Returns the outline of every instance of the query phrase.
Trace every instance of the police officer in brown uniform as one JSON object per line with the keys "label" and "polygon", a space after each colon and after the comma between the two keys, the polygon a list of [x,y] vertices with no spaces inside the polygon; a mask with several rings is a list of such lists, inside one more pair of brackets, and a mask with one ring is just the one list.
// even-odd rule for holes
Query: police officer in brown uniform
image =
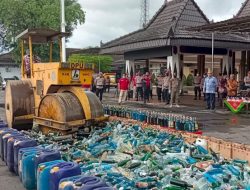
{"label": "police officer in brown uniform", "polygon": [[104,91],[105,79],[103,76],[103,73],[100,72],[98,77],[95,79],[96,90],[96,94],[99,98],[101,102],[102,101],[103,91]]}
{"label": "police officer in brown uniform", "polygon": [[169,89],[171,93],[170,107],[172,107],[173,103],[174,100],[177,108],[178,106],[179,108],[179,93],[180,79],[177,78],[176,73],[174,73],[172,78],[170,79],[169,88]]}
{"label": "police officer in brown uniform", "polygon": [[198,72],[194,78],[193,85],[194,83],[194,88],[195,96],[194,100],[197,100],[197,96],[199,96],[199,101],[201,98],[201,86],[200,88],[202,78],[200,76]]}
{"label": "police officer in brown uniform", "polygon": [[139,72],[137,76],[135,77],[136,87],[136,100],[138,101],[140,95],[141,99],[143,98],[143,94],[142,83],[143,77],[141,73]]}
{"label": "police officer in brown uniform", "polygon": [[158,101],[161,101],[162,91],[163,78],[161,74],[160,73],[157,77],[157,91]]}
{"label": "police officer in brown uniform", "polygon": [[169,72],[166,72],[165,77],[163,79],[162,92],[163,102],[166,102],[166,104],[169,104],[170,100],[169,91],[169,85],[171,77],[170,76]]}

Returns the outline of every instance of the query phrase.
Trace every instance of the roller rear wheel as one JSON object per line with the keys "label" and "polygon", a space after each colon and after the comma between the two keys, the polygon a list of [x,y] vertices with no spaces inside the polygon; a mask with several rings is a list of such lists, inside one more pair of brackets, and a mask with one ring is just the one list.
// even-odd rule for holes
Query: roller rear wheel
{"label": "roller rear wheel", "polygon": [[5,93],[5,105],[6,117],[8,125],[10,128],[14,128],[20,130],[30,129],[32,128],[33,120],[31,116],[34,114],[35,108],[34,96],[31,81],[27,80],[18,80],[16,81],[8,81],[6,86]]}

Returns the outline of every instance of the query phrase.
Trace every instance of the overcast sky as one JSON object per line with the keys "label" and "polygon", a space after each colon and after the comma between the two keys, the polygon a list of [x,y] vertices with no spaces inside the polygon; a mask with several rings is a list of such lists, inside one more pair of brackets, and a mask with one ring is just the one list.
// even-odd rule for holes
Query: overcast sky
{"label": "overcast sky", "polygon": [[[72,36],[67,44],[67,47],[76,48],[83,48],[90,47],[99,46],[101,39],[103,43],[104,43],[139,29],[140,23],[140,4],[141,0],[78,0],[86,14],[86,20],[85,24],[77,27]],[[219,21],[231,18],[236,14],[245,0],[195,0],[202,10],[207,16],[211,20]],[[154,15],[157,10],[161,7],[165,0],[149,0],[150,4],[150,18]]]}

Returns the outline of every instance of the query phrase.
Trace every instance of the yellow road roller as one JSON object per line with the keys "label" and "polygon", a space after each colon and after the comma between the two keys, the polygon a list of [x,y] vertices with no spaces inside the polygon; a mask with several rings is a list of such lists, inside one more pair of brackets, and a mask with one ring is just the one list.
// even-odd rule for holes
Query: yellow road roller
{"label": "yellow road roller", "polygon": [[[22,79],[18,81],[8,81],[5,94],[5,104],[6,116],[9,127],[15,128],[19,130],[29,129],[32,127],[33,123],[40,127],[44,134],[55,130],[64,133],[77,131],[79,127],[87,127],[96,122],[105,120],[102,105],[96,95],[91,92],[83,90],[82,86],[89,76],[86,72],[92,64],[87,63],[72,63],[62,62],[62,38],[69,35],[68,34],[49,29],[27,29],[16,37],[20,41],[21,45],[22,58],[21,71]],[[35,44],[46,44],[50,49],[48,56],[49,61],[43,63],[38,56],[33,54]],[[60,53],[60,58],[57,62],[53,60],[53,52],[55,49],[56,43],[59,47]]]}

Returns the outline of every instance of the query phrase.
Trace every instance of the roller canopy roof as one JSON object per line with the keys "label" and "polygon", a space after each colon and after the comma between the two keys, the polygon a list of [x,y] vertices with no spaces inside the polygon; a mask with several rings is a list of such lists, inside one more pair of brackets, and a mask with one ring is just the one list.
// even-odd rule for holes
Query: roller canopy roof
{"label": "roller canopy roof", "polygon": [[53,29],[44,28],[41,28],[37,29],[28,29],[24,31],[17,36],[16,35],[16,40],[20,39],[23,40],[28,41],[30,35],[32,38],[32,42],[35,43],[45,43],[51,41],[57,40],[59,36],[60,37],[66,37],[70,35],[70,33],[65,32],[63,33],[59,31],[51,30]]}

